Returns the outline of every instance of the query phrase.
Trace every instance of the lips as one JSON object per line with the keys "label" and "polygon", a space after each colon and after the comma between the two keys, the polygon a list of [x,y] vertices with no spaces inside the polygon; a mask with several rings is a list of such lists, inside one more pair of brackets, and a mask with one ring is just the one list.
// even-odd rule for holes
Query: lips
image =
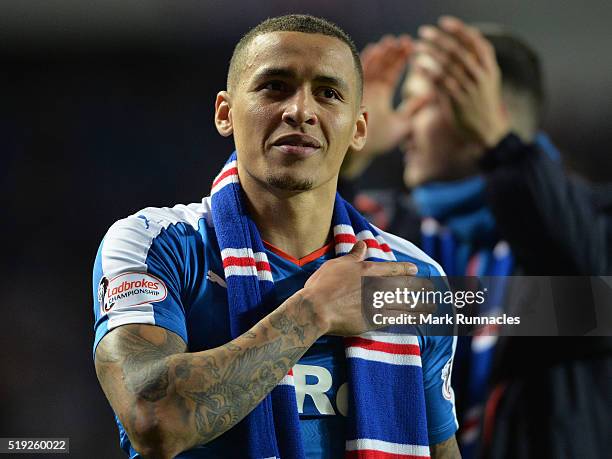
{"label": "lips", "polygon": [[321,148],[321,143],[315,138],[311,136],[303,134],[292,134],[286,135],[280,137],[273,142],[273,146],[277,148],[282,152],[286,154],[295,155],[305,157],[313,154]]}

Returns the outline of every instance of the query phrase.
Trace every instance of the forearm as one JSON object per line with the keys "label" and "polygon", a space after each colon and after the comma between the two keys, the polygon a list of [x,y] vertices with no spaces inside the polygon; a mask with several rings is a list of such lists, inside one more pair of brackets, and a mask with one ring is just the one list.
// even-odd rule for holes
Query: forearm
{"label": "forearm", "polygon": [[[180,352],[158,358],[156,343],[138,336],[122,337],[123,354],[128,356],[114,361],[121,370],[106,384],[100,379],[110,401],[127,431],[134,447],[145,457],[171,457],[196,445],[207,443],[231,428],[253,410],[324,331],[312,303],[298,292],[243,335],[218,348],[192,353]],[[98,349],[96,366],[101,368],[111,359]]]}
{"label": "forearm", "polygon": [[209,351],[171,356],[168,363],[169,373],[173,375],[171,382],[172,401],[168,407],[182,419],[183,426],[178,431],[189,433],[185,437],[186,447],[208,442],[231,428],[253,410],[287,373],[290,369],[322,333],[320,327],[316,325],[316,318],[310,302],[298,294],[287,301],[246,333],[220,348]]}
{"label": "forearm", "polygon": [[430,446],[431,454],[431,459],[461,459],[461,455],[459,449],[455,436],[453,435],[451,438],[435,445]]}

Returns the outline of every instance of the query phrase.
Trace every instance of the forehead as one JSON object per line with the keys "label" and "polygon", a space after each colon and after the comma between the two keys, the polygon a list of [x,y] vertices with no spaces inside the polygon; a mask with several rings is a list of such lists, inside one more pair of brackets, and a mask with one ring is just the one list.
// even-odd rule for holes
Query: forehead
{"label": "forehead", "polygon": [[288,68],[301,75],[313,77],[323,75],[339,78],[351,85],[356,85],[357,75],[351,51],[347,44],[335,37],[319,34],[296,32],[271,32],[254,37],[246,51],[242,78],[249,78],[265,67],[278,68]]}

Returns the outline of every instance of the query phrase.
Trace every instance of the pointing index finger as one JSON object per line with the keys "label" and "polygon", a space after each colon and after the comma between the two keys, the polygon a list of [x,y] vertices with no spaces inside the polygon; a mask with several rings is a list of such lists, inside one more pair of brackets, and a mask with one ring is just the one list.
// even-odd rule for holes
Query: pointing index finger
{"label": "pointing index finger", "polygon": [[418,272],[418,268],[415,264],[407,262],[363,262],[365,267],[364,271],[364,275],[369,276],[394,277],[395,276],[415,276]]}

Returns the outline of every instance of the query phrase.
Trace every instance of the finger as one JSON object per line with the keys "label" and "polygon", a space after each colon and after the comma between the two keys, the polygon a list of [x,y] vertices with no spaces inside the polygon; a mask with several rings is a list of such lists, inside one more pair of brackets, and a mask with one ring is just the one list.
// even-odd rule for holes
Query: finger
{"label": "finger", "polygon": [[389,46],[388,40],[383,40],[374,43],[370,43],[362,50],[361,57],[362,58],[382,57],[387,50]]}
{"label": "finger", "polygon": [[362,60],[362,64],[364,73],[364,81],[374,83],[374,82],[383,83],[387,86],[389,90],[393,90],[397,85],[404,69],[406,68],[412,48],[412,44],[410,40],[406,38],[402,39],[388,38],[385,43],[379,43],[375,45],[365,53]]}
{"label": "finger", "polygon": [[347,255],[352,257],[356,259],[356,261],[361,261],[365,258],[366,250],[367,252],[367,247],[366,243],[362,241],[358,241]]}
{"label": "finger", "polygon": [[416,52],[423,56],[427,56],[436,62],[441,69],[440,73],[443,72],[453,71],[461,75],[465,75],[468,79],[477,82],[481,82],[483,75],[483,70],[472,53],[460,53],[460,56],[452,56],[441,49],[428,42],[419,42],[416,46]]}
{"label": "finger", "polygon": [[476,81],[480,79],[482,71],[482,65],[478,60],[476,55],[470,48],[465,46],[458,38],[437,28],[429,26],[424,26],[419,31],[425,42],[423,47],[425,51],[431,52],[431,46],[437,48],[438,52],[438,57],[442,52],[445,56],[443,61],[447,63],[454,62],[460,63],[464,67],[466,72]]}
{"label": "finger", "polygon": [[459,107],[463,107],[466,102],[466,92],[457,81],[451,76],[447,76],[441,80],[439,84],[457,105]]}
{"label": "finger", "polygon": [[406,262],[370,262],[364,261],[364,275],[369,276],[394,277],[395,276],[412,276],[418,274],[418,268],[415,264]]}
{"label": "finger", "polygon": [[461,44],[452,36],[433,26],[428,25],[419,27],[418,32],[423,41],[433,44],[443,52],[449,55],[449,58],[453,58],[456,55],[460,54],[461,50]]}
{"label": "finger", "polygon": [[450,16],[443,16],[439,22],[442,29],[455,36],[469,48],[474,53],[485,68],[490,71],[493,70],[496,65],[495,51],[489,41],[475,28],[467,25],[457,18]]}
{"label": "finger", "polygon": [[452,16],[442,16],[438,22],[439,27],[445,32],[452,35],[462,43],[462,45],[472,52],[476,53],[478,52],[478,48],[473,36],[468,31],[468,26],[464,22],[457,18]]}
{"label": "finger", "polygon": [[[440,77],[443,75],[444,70],[451,62],[451,56],[447,53],[430,43],[423,41],[419,41],[416,45],[416,53],[419,57],[416,61],[417,65],[421,65],[431,69],[432,73]],[[433,61],[432,65],[425,65],[426,61],[425,57]]]}
{"label": "finger", "polygon": [[[443,73],[437,70],[421,65],[417,66],[419,72],[423,77],[427,78],[434,87],[451,97],[454,102],[460,107],[463,108],[467,102],[468,96],[476,91],[476,84],[472,79],[467,76],[461,67],[455,64],[451,64]],[[435,95],[432,90],[428,95],[429,99]],[[416,106],[415,111],[420,107]],[[428,101],[423,101],[423,105]]]}
{"label": "finger", "polygon": [[463,92],[467,94],[473,94],[476,88],[476,84],[472,78],[467,74],[463,67],[457,64],[451,64],[447,70],[447,76],[449,76],[457,82]]}
{"label": "finger", "polygon": [[429,97],[433,98],[438,94],[443,94],[449,97],[456,104],[458,108],[463,109],[467,106],[468,100],[467,90],[460,85],[451,74],[447,73],[440,77],[436,74],[432,73],[429,68],[424,68],[418,67],[419,71],[421,75],[429,80],[432,85],[437,89],[429,93]]}
{"label": "finger", "polygon": [[418,301],[414,302],[410,301],[407,303],[390,303],[384,306],[384,312],[386,316],[396,316],[408,313],[414,313],[416,318],[421,314],[431,314],[437,312],[437,307],[436,303],[424,301]]}
{"label": "finger", "polygon": [[401,46],[406,52],[410,52],[412,49],[414,43],[411,36],[406,34],[403,34],[399,36],[399,41]]}
{"label": "finger", "polygon": [[405,66],[412,50],[412,41],[406,36],[395,39],[391,42],[388,45],[385,49],[383,58],[385,66],[389,68],[393,68],[393,71],[402,70]]}
{"label": "finger", "polygon": [[374,47],[372,44],[369,44],[361,51],[360,56],[360,60],[362,61],[362,65],[364,65],[366,61],[370,59],[371,57],[372,51]]}
{"label": "finger", "polygon": [[387,46],[393,43],[395,39],[395,38],[393,35],[389,34],[385,34],[381,39],[379,42],[381,45],[385,45]]}
{"label": "finger", "polygon": [[364,78],[377,79],[385,75],[385,53],[387,52],[387,48],[378,44],[372,46],[364,56],[362,62],[364,73]]}
{"label": "finger", "polygon": [[408,292],[412,291],[416,292],[421,291],[428,291],[435,290],[435,287],[431,280],[427,278],[410,275],[406,275],[402,276],[396,276],[390,277],[381,281],[381,285],[387,290],[394,291],[399,290]]}

